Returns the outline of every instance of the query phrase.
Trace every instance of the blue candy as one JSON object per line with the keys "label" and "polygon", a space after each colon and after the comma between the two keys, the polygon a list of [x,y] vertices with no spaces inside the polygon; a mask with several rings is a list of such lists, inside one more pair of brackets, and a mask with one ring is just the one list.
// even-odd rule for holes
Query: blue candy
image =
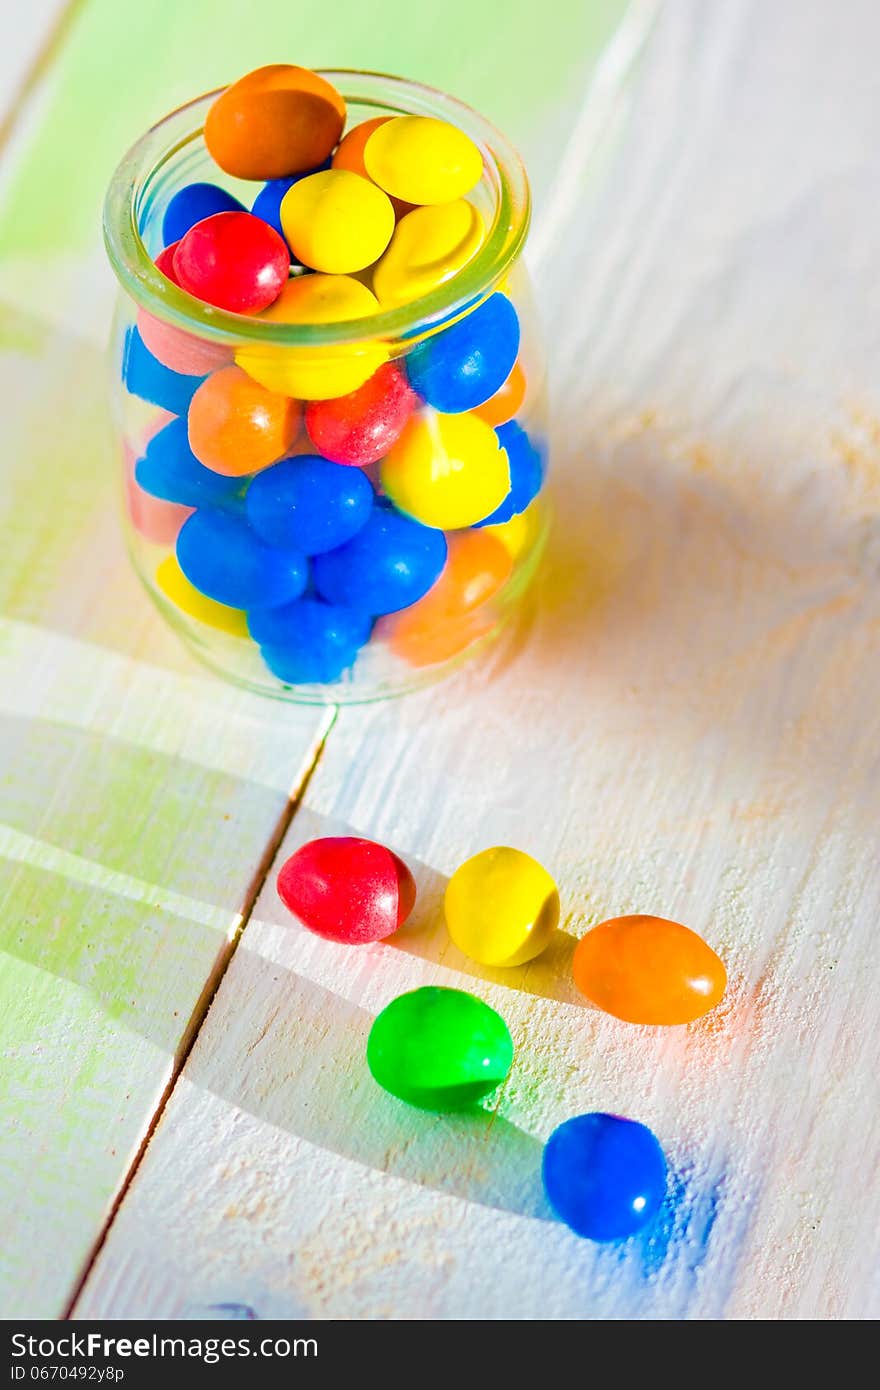
{"label": "blue candy", "polygon": [[164,366],[148,351],[136,327],[131,327],[126,332],[123,352],[122,377],[128,392],[176,415],[185,415],[194,394],[205,378],[177,373]]}
{"label": "blue candy", "polygon": [[231,211],[246,211],[242,203],[227,191],[210,182],[195,182],[180,189],[171,199],[164,214],[162,226],[163,245],[168,246],[179,240],[196,223],[214,214]]}
{"label": "blue candy", "polygon": [[356,607],[374,616],[390,613],[410,606],[430,590],[446,562],[447,546],[444,532],[423,526],[389,508],[375,506],[366,524],[346,545],[316,557],[312,564],[315,588],[328,602]]}
{"label": "blue candy", "polygon": [[353,664],[359,650],[369,638],[372,623],[363,613],[351,608],[326,603],[316,599],[304,598],[279,608],[262,610],[247,615],[250,634],[261,646],[262,656],[270,670],[286,684],[331,683]]}
{"label": "blue candy", "polygon": [[352,538],[367,521],[373,506],[373,489],[367,476],[358,468],[334,463],[320,456],[301,455],[278,463],[260,472],[251,483],[246,500],[248,519],[259,536],[270,545],[291,547],[307,555],[314,555],[337,548]]}
{"label": "blue candy", "polygon": [[510,299],[496,292],[480,306],[449,327],[422,342],[406,359],[407,372],[411,384],[427,403],[443,413],[458,413],[475,408],[493,396],[510,374],[517,357],[520,335],[518,317]]}
{"label": "blue candy", "polygon": [[[257,195],[251,209],[252,213],[270,225],[286,240],[280,218],[280,205],[283,198],[292,186],[309,174],[326,170],[332,166],[329,157],[323,164],[312,170],[292,176],[280,178],[268,181]],[[296,257],[291,259],[297,264]]]}
{"label": "blue candy", "polygon": [[657,1214],[666,1194],[667,1166],[663,1151],[650,1129],[637,1122],[606,1113],[583,1114],[562,1123],[550,1136],[543,1153],[543,1181],[547,1197],[555,1212],[576,1234],[599,1242],[625,1239],[646,1225]]}
{"label": "blue candy", "polygon": [[135,480],[142,489],[153,496],[187,506],[221,507],[238,504],[245,479],[238,477],[231,478],[217,473],[200,463],[189,446],[186,420],[177,417],[151,438],[144,454],[135,464]]}
{"label": "blue candy", "polygon": [[236,608],[251,609],[281,605],[298,598],[305,588],[308,578],[308,561],[300,554],[291,550],[280,550],[266,546],[252,531],[244,518],[226,512],[206,509],[197,511],[186,520],[178,536],[176,551],[180,567],[193,585],[210,598]]}
{"label": "blue candy", "polygon": [[479,527],[503,523],[525,510],[540,490],[543,483],[545,470],[545,459],[541,450],[534,445],[526,432],[516,421],[509,421],[495,430],[501,445],[507,453],[510,471],[511,487],[507,496],[491,515],[475,524]]}

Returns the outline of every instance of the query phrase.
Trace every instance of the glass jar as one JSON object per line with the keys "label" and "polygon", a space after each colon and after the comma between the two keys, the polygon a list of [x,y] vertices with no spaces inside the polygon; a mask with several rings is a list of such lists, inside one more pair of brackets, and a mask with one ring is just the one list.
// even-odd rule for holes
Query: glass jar
{"label": "glass jar", "polygon": [[[195,100],[161,120],[128,153],[114,174],[105,203],[105,244],[121,289],[112,337],[114,411],[123,477],[126,535],[134,565],[154,603],[196,656],[236,683],[278,698],[310,703],[358,702],[396,694],[435,680],[490,642],[514,612],[537,565],[548,525],[544,492],[547,431],[544,359],[522,253],[529,223],[529,189],[522,163],[504,137],[472,109],[438,91],[393,77],[350,71],[324,71],[349,105],[347,127],[378,115],[417,114],[443,118],[464,130],[481,149],[484,171],[468,200],[483,217],[483,242],[463,268],[411,301],[338,322],[292,323],[226,312],[192,298],[163,275],[153,262],[163,249],[162,222],[170,200],[183,186],[203,180],[222,186],[249,210],[263,187],[226,176],[211,160],[201,135],[215,91]],[[431,364],[470,333],[474,341],[512,306],[519,324],[519,347],[513,371],[489,400],[454,414],[432,385]],[[322,402],[361,389],[377,398],[381,415],[388,390],[409,395],[411,414],[404,428],[405,445],[358,467],[334,454],[333,425],[346,414]],[[216,426],[216,392],[241,390],[245,410],[269,390],[274,436],[255,461],[244,446],[233,471],[218,472],[199,435],[205,415]],[[321,512],[321,454],[352,475],[345,499],[363,529],[330,550],[289,543],[290,488],[301,510]]]}

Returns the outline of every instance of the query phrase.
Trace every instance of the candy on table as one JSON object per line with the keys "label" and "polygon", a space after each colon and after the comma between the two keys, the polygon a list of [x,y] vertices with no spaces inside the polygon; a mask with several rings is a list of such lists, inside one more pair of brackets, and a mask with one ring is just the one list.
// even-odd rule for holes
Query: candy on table
{"label": "candy on table", "polygon": [[377,127],[366,141],[363,154],[364,165],[370,178],[390,195],[417,205],[446,203],[464,197],[478,182],[482,173],[482,157],[478,148],[466,134],[454,125],[436,118],[423,116],[396,116]]}
{"label": "candy on table", "polygon": [[267,181],[254,200],[250,211],[269,224],[283,237],[284,235],[280,214],[281,203],[285,195],[296,182],[314,173],[320,172],[330,167],[330,160],[325,160],[319,167],[294,175]]}
{"label": "candy on table", "polygon": [[309,437],[324,456],[340,464],[362,467],[376,462],[384,456],[399,437],[418,401],[399,365],[390,362],[383,365],[361,386],[349,394],[329,400],[309,402],[305,410],[305,424]]}
{"label": "candy on table", "polygon": [[376,265],[373,274],[373,289],[383,308],[398,306],[428,293],[454,276],[470,261],[479,249],[485,237],[485,227],[479,211],[468,202],[460,199],[449,203],[415,209],[399,221],[388,247]]}
{"label": "candy on table", "polygon": [[447,538],[448,556],[443,570],[431,590],[420,600],[403,611],[383,617],[377,625],[376,636],[387,643],[393,652],[411,666],[423,667],[451,658],[489,631],[497,617],[486,605],[502,590],[512,571],[513,558],[502,541],[482,529],[452,532]]}
{"label": "candy on table", "polygon": [[511,300],[499,293],[494,293],[484,302],[451,325],[421,342],[407,358],[407,369],[411,385],[428,404],[445,413],[468,411],[486,402],[506,381],[516,361],[520,339],[519,321]]}
{"label": "candy on table", "polygon": [[431,587],[442,570],[447,554],[447,543],[442,531],[426,527],[385,507],[375,506],[366,524],[345,546],[315,557],[313,564],[313,579],[316,590],[326,601],[359,608],[372,616],[393,612],[406,607],[420,599]]}
{"label": "candy on table", "polygon": [[[310,347],[254,346],[238,350],[235,362],[257,381],[270,389],[309,401],[328,399],[346,395],[361,386],[387,360],[387,350],[379,343],[367,340],[360,342],[320,345]],[[289,280],[276,302],[259,317],[261,321],[282,324],[326,324],[369,316],[378,310],[378,302],[368,288],[352,277],[316,273]]]}
{"label": "candy on table", "polygon": [[527,387],[526,377],[520,364],[517,360],[506,379],[491,397],[480,405],[474,408],[474,413],[494,427],[502,425],[513,419],[523,402]]}
{"label": "candy on table", "polygon": [[544,480],[545,462],[542,451],[536,447],[522,427],[515,421],[510,421],[494,430],[508,458],[510,473],[510,489],[504,500],[492,514],[476,524],[480,526],[493,526],[507,523],[515,516],[525,511],[539,492]]}
{"label": "candy on table", "polygon": [[505,1021],[488,1005],[468,992],[430,985],[396,997],[375,1019],[367,1044],[367,1064],[374,1079],[386,1091],[413,1106],[437,1112],[466,1109],[498,1087],[507,1077],[513,1058],[513,1043]]}
{"label": "candy on table", "polygon": [[588,932],[577,945],[573,959],[573,979],[582,993],[602,1010],[628,1022],[649,1025],[675,1025],[690,1023],[714,1008],[724,995],[727,979],[724,963],[699,935],[679,923],[648,915],[631,915],[605,921]]}
{"label": "candy on table", "polygon": [[189,445],[186,420],[176,416],[150,439],[144,453],[135,463],[134,476],[137,484],[151,496],[191,507],[220,507],[235,502],[241,496],[242,484],[241,479],[228,477],[204,466],[193,453]]}
{"label": "candy on table", "polygon": [[[138,312],[138,329],[147,348],[163,365],[178,373],[201,377],[232,360],[232,351],[223,344],[206,340],[160,319],[142,308]],[[178,281],[173,266],[173,258],[179,243],[175,242],[165,248],[156,259],[156,268],[177,287]]]}
{"label": "candy on table", "polygon": [[178,242],[196,223],[219,212],[246,211],[241,202],[226,190],[211,182],[193,182],[178,190],[169,201],[163,217],[162,228],[163,245],[167,248],[170,244]]}
{"label": "candy on table", "polygon": [[325,684],[338,680],[353,664],[361,647],[370,639],[371,621],[363,612],[350,607],[327,603],[320,599],[302,598],[282,607],[255,611],[248,616],[251,636],[260,644],[261,656],[270,671],[285,684]]}
{"label": "candy on table", "polygon": [[549,1203],[561,1220],[580,1236],[601,1242],[625,1239],[646,1226],[655,1217],[666,1195],[667,1165],[663,1151],[652,1131],[641,1123],[612,1114],[592,1113],[575,1117],[558,1126],[548,1140],[543,1153],[543,1183]]}
{"label": "candy on table", "polygon": [[196,224],[179,241],[172,262],[178,285],[193,296],[216,307],[235,313],[254,314],[269,307],[278,297],[288,280],[290,268],[290,252],[284,240],[275,229],[249,211],[219,213]]}
{"label": "candy on table", "polygon": [[301,405],[290,397],[266,389],[238,366],[232,365],[221,369],[205,379],[193,396],[188,413],[188,437],[191,450],[197,459],[208,468],[229,477],[240,477],[267,467],[283,456],[296,438],[301,420]]}
{"label": "candy on table", "polygon": [[244,638],[248,637],[246,614],[240,609],[227,606],[208,597],[192,585],[183,573],[175,556],[167,555],[156,570],[155,581],[158,588],[172,604],[189,617],[234,636]]}
{"label": "candy on table", "polygon": [[282,550],[266,546],[252,531],[243,517],[224,512],[204,509],[196,511],[184,524],[177,539],[176,554],[181,570],[192,585],[204,595],[228,606],[247,610],[284,604],[300,596],[304,592],[308,578],[308,563],[305,557],[293,550]]}
{"label": "candy on table", "polygon": [[346,468],[323,457],[307,454],[278,462],[255,477],[247,492],[246,505],[248,520],[259,536],[270,545],[293,547],[308,556],[337,548],[349,540],[366,524],[373,506],[373,490],[368,478],[358,469]]}
{"label": "candy on table", "polygon": [[325,837],[303,844],[283,865],[278,875],[277,889],[283,903],[310,930],[328,940],[356,945],[384,939],[399,929],[412,911],[416,897],[416,884],[406,864],[386,846],[361,837]]}
{"label": "candy on table", "polygon": [[341,137],[346,111],[343,97],[329,82],[310,70],[295,65],[273,64],[253,70],[227,88],[213,103],[206,118],[204,137],[209,153],[222,170],[238,178],[256,180],[279,179],[316,168],[329,156]]}
{"label": "candy on table", "polygon": [[[364,162],[363,153],[366,142],[375,129],[394,118],[387,115],[368,119],[355,126],[344,135],[332,157],[332,167],[347,170],[365,178],[369,178]],[[392,196],[391,202],[398,219],[410,211],[413,205]]]}
{"label": "candy on table", "polygon": [[136,327],[131,327],[126,331],[123,349],[121,375],[127,390],[132,394],[175,415],[185,415],[195,392],[204,379],[190,375],[184,375],[166,367],[149,351]]}
{"label": "candy on table", "polygon": [[399,509],[428,526],[451,530],[472,526],[493,514],[510,492],[509,461],[494,429],[470,413],[451,415],[425,410],[412,417],[382,463],[380,475],[383,489]]}
{"label": "candy on table", "polygon": [[387,195],[367,179],[344,169],[332,168],[297,181],[282,199],[280,213],[284,236],[294,256],[303,264],[321,272],[347,274],[370,267],[385,250],[391,238],[395,223],[394,210]]}
{"label": "candy on table", "polygon": [[512,967],[533,959],[545,949],[558,924],[560,904],[557,888],[548,872],[533,858],[521,850],[500,846],[481,851],[463,863],[450,878],[444,898],[444,911],[450,937],[464,954],[485,965]]}

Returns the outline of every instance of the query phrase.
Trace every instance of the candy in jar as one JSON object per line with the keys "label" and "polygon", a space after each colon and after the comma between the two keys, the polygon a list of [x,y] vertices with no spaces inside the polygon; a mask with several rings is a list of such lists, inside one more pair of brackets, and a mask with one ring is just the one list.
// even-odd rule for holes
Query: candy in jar
{"label": "candy in jar", "polygon": [[520,344],[519,318],[510,300],[504,294],[494,293],[482,304],[450,326],[427,338],[417,346],[408,359],[407,368],[411,385],[425,401],[439,411],[452,414],[470,410],[485,403],[504,385],[515,364]]}
{"label": "candy in jar", "polygon": [[380,474],[383,489],[399,509],[425,525],[450,530],[471,526],[491,516],[511,491],[509,461],[494,429],[472,414],[444,415],[426,410],[413,416],[382,462]]}
{"label": "candy in jar", "polygon": [[294,550],[281,550],[267,546],[254,534],[244,517],[225,511],[199,509],[185,522],[177,539],[176,554],[181,570],[193,586],[208,597],[228,606],[247,610],[281,605],[301,596],[308,579],[308,563],[304,556]]}
{"label": "candy in jar", "polygon": [[314,555],[337,548],[347,542],[366,524],[373,506],[373,489],[367,477],[359,470],[347,468],[321,457],[306,454],[278,462],[255,477],[248,488],[246,500],[247,515],[255,531],[270,545],[289,546],[307,555]]}
{"label": "candy in jar", "polygon": [[329,602],[357,607],[374,616],[408,607],[427,592],[440,574],[446,559],[447,543],[442,531],[423,526],[385,507],[376,506],[365,525],[346,545],[314,557],[313,578],[318,594]]}
{"label": "candy in jar", "polygon": [[311,70],[291,64],[270,64],[250,72],[227,88],[213,103],[205,120],[204,137],[208,150],[221,169],[240,179],[272,180],[314,169],[330,155],[342,132],[346,111],[344,99],[332,84]]}

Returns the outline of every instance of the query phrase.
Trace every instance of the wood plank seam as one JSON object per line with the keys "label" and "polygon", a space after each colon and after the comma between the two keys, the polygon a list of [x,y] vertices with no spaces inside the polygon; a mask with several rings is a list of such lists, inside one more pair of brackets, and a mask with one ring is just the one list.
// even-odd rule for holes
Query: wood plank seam
{"label": "wood plank seam", "polygon": [[68,1321],[75,1313],[76,1305],[113,1226],[114,1221],[124,1201],[208,1015],[215,997],[230,966],[281,845],[319,764],[331,731],[338,717],[338,706],[329,706],[315,743],[314,752],[308,766],[291,792],[247,888],[242,909],[228,943],[204,985],[174,1056],[171,1074],[145,1129],[144,1134],[132,1161],[122,1178],[107,1215],[74,1286],[73,1292],[60,1318]]}

